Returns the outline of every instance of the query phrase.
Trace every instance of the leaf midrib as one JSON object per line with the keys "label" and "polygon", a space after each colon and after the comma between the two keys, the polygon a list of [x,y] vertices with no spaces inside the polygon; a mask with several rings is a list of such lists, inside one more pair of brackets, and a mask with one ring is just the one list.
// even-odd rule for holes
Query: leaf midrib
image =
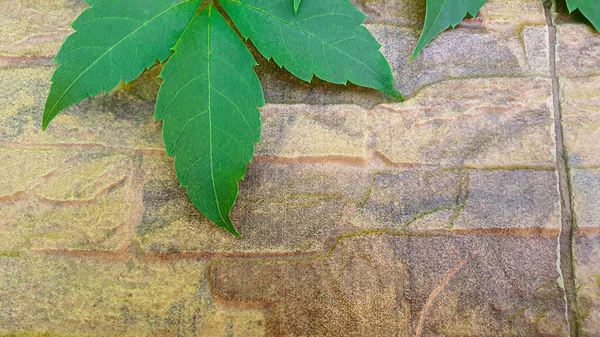
{"label": "leaf midrib", "polygon": [[186,0],[169,7],[162,12],[158,14],[124,37],[108,49],[101,55],[91,64],[78,75],[69,86],[58,99],[51,109],[49,114],[43,120],[43,125],[50,121],[48,121],[48,116],[52,115],[58,105],[64,97],[85,73],[87,73],[99,60],[104,58],[110,52],[124,41],[139,31],[158,18],[171,10],[176,7],[188,2],[187,0]]}
{"label": "leaf midrib", "polygon": [[209,127],[209,156],[211,176],[211,181],[213,188],[214,196],[219,215],[224,225],[233,233],[237,231],[233,228],[230,228],[229,223],[225,219],[222,213],[219,200],[217,193],[215,182],[214,172],[213,149],[214,146],[213,141],[212,108],[211,103],[211,93],[212,89],[211,76],[211,30],[212,4],[208,9],[207,39],[207,77],[208,91],[207,95]]}

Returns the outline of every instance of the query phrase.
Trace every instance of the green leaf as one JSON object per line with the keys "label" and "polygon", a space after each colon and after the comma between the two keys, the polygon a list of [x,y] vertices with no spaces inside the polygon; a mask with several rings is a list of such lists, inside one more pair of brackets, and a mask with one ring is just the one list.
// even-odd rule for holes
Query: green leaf
{"label": "green leaf", "polygon": [[600,1],[596,0],[567,0],[567,6],[570,13],[577,9],[589,20],[597,31],[600,31]]}
{"label": "green leaf", "polygon": [[299,7],[301,2],[301,0],[294,0],[294,11],[297,12],[298,12]]}
{"label": "green leaf", "polygon": [[474,17],[478,12],[485,2],[485,0],[427,0],[426,5],[426,16],[423,30],[411,57],[411,60],[428,44],[441,32],[450,27],[456,27],[465,17],[467,13]]}
{"label": "green leaf", "polygon": [[144,69],[150,67],[157,59],[162,62],[170,55],[173,46],[199,7],[201,0],[156,0],[152,1],[140,0],[115,1],[111,0],[87,0],[88,4],[93,7],[83,12],[72,25],[76,32],[68,37],[54,60],[60,65],[53,74],[51,87],[44,110],[42,128],[45,129],[54,117],[62,110],[88,97],[112,90],[121,81],[128,82],[138,77]]}
{"label": "green leaf", "polygon": [[163,133],[168,155],[175,156],[175,169],[181,185],[187,188],[189,198],[196,207],[213,222],[238,236],[229,215],[237,197],[239,180],[243,179],[246,169],[246,163],[251,161],[254,151],[254,142],[260,141],[261,123],[258,107],[265,105],[261,86],[252,68],[257,64],[243,42],[215,8],[211,4],[194,18],[175,47],[175,52],[162,71],[161,76],[165,81],[161,86],[156,107],[155,118],[164,120]]}
{"label": "green leaf", "polygon": [[366,16],[347,0],[315,0],[302,2],[302,11],[296,13],[288,0],[222,0],[221,4],[243,36],[250,39],[266,59],[273,58],[278,65],[286,67],[292,74],[305,81],[312,81],[313,74],[326,81],[338,84],[345,84],[349,81],[359,85],[376,89],[401,100],[401,94],[395,89],[392,72],[388,63],[379,51],[380,45],[365,27],[361,26]]}

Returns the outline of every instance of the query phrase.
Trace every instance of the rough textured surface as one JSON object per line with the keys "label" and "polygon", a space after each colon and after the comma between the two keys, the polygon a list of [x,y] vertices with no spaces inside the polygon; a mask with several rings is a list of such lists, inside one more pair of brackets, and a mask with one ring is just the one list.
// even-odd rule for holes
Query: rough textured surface
{"label": "rough textured surface", "polygon": [[[231,216],[245,238],[238,240],[210,223],[194,209],[175,178],[172,160],[165,157],[160,123],[153,119],[153,106],[160,81],[155,79],[162,66],[150,69],[137,81],[76,105],[61,114],[44,134],[40,131],[42,109],[54,67],[51,60],[71,29],[68,24],[86,7],[82,0],[0,0],[0,267],[0,335],[17,336],[385,336],[568,336],[574,318],[567,313],[567,282],[576,283],[576,307],[580,314],[580,336],[595,336],[600,329],[600,207],[600,95],[599,33],[561,12],[553,16],[557,23],[556,64],[551,64],[551,38],[540,0],[489,0],[477,16],[440,35],[413,62],[407,62],[418,37],[425,13],[423,0],[356,0],[394,71],[397,86],[408,99],[401,104],[371,90],[321,82],[305,83],[260,57],[258,71],[269,104],[262,109],[263,135]],[[560,258],[559,235],[570,235],[570,229],[562,228],[560,180],[570,181],[577,230],[574,243],[574,279]],[[568,172],[557,171],[556,127],[563,132]],[[555,97],[559,97],[563,120],[556,120]],[[561,85],[552,86],[556,75]]]}
{"label": "rough textured surface", "polygon": [[600,207],[598,201],[600,197],[600,95],[599,90],[600,61],[598,57],[600,34],[581,22],[581,16],[566,17],[562,11],[556,16],[562,24],[558,25],[557,71],[560,81],[564,139],[570,171],[571,189],[574,216],[577,227],[574,242],[574,261],[578,306],[581,322],[581,336],[597,336],[600,329],[600,245],[598,233],[600,233]]}
{"label": "rough textured surface", "polygon": [[556,253],[554,239],[483,236],[450,237],[440,236],[405,237],[375,236],[348,238],[339,242],[332,253],[299,262],[227,262],[215,265],[211,273],[214,296],[225,301],[253,306],[262,305],[271,308],[266,329],[271,336],[309,336],[331,334],[339,336],[392,336],[403,335],[428,336],[493,336],[504,335],[527,336],[564,336],[565,328],[560,288],[556,284],[557,272],[553,265]]}
{"label": "rough textured surface", "polygon": [[593,77],[575,78],[566,77],[561,79],[564,101],[562,105],[565,142],[568,150],[569,160],[569,164],[576,167],[600,167],[600,119],[600,77]]}
{"label": "rough textured surface", "polygon": [[496,78],[492,79],[455,80],[442,82],[425,88],[415,98],[403,103],[378,105],[368,116],[375,140],[374,150],[396,164],[458,166],[476,167],[480,168],[525,166],[554,168],[552,117],[549,104],[551,93],[550,81],[545,79]]}
{"label": "rough textured surface", "polygon": [[231,333],[241,336],[260,336],[264,328],[264,314],[253,308],[247,310],[222,308],[212,301],[206,278],[206,262],[185,261],[167,262],[156,261],[146,262],[133,258],[108,260],[102,257],[52,256],[31,256],[7,258],[0,258],[0,267],[3,271],[0,281],[0,333],[57,333],[79,335],[174,335],[217,336]]}

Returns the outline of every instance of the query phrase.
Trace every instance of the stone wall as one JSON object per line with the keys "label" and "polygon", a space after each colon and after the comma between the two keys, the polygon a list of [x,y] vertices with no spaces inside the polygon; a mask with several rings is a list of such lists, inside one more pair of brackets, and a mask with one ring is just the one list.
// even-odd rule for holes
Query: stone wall
{"label": "stone wall", "polygon": [[[331,85],[318,80],[307,85],[261,57],[258,71],[269,104],[262,109],[263,135],[231,216],[244,238],[237,239],[210,223],[189,203],[175,176],[171,159],[165,156],[160,123],[153,119],[153,101],[160,83],[154,77],[161,68],[157,66],[132,83],[76,105],[58,116],[46,132],[41,132],[41,114],[55,65],[51,60],[70,31],[69,24],[86,6],[82,0],[0,0],[0,294],[0,335],[215,336],[535,336],[600,335],[600,311],[600,35],[559,8],[547,13],[539,0],[489,0],[477,16],[440,35],[413,62],[408,62],[424,19],[424,0],[356,0],[368,17],[367,26],[382,45],[406,102],[399,103],[369,89]],[[569,235],[575,236],[572,256]]]}

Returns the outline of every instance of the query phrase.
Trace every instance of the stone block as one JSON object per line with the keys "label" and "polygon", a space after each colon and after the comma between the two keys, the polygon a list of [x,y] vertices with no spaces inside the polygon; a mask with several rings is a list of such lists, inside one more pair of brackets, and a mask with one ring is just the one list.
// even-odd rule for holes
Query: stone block
{"label": "stone block", "polygon": [[577,235],[575,239],[575,243],[574,247],[576,292],[581,320],[582,336],[589,337],[597,337],[600,330],[600,235],[596,233],[588,235]]}
{"label": "stone block", "polygon": [[134,172],[134,162],[130,157],[122,155],[107,155],[60,151],[2,150],[0,152],[0,162],[3,168],[0,178],[0,215],[0,251],[19,251],[25,249],[42,250],[69,249],[114,250],[122,246],[131,235],[135,214],[142,207],[136,199],[136,191],[132,184]]}
{"label": "stone block", "polygon": [[213,265],[210,273],[213,295],[221,301],[250,306],[269,305],[270,311],[266,324],[267,335],[303,336],[310,335],[439,336],[566,336],[568,332],[564,314],[565,306],[564,297],[558,283],[556,237],[503,236],[486,236],[467,235],[458,237],[446,236],[349,236],[337,241],[330,253],[298,261],[222,261]]}
{"label": "stone block", "polygon": [[0,69],[0,85],[3,89],[0,93],[0,143],[64,147],[115,148],[122,150],[148,150],[165,152],[161,134],[161,123],[153,119],[154,103],[141,101],[136,97],[119,90],[88,99],[67,109],[56,117],[44,133],[41,129],[42,115],[53,69],[49,67],[33,67],[14,69]]}
{"label": "stone block", "polygon": [[571,169],[572,192],[574,208],[574,212],[576,219],[576,225],[580,228],[600,228],[600,169]]}
{"label": "stone block", "polygon": [[149,156],[145,156],[143,165],[144,175],[143,191],[144,209],[142,222],[137,230],[137,237],[144,250],[157,253],[195,252],[199,254],[242,254],[284,254],[313,252],[322,248],[323,244],[349,228],[349,215],[358,204],[364,200],[370,181],[370,174],[359,167],[327,163],[297,163],[257,162],[249,166],[245,180],[240,183],[240,195],[231,215],[234,224],[245,238],[239,240],[211,223],[189,202],[186,192],[180,188],[175,176],[171,159]]}
{"label": "stone block", "polygon": [[88,336],[97,335],[128,336],[132,335],[141,336],[264,336],[264,313],[258,309],[241,310],[234,308],[224,308],[213,302],[205,276],[207,263],[196,261],[142,261],[133,259],[80,256],[40,256],[34,255],[19,257],[0,257],[0,335],[41,335],[62,336],[67,335]]}
{"label": "stone block", "polygon": [[261,156],[275,156],[296,158],[301,157],[366,157],[366,111],[358,106],[346,105],[268,105],[261,109],[262,129],[262,141],[257,145],[255,154]]}
{"label": "stone block", "polygon": [[64,39],[73,31],[69,24],[87,7],[83,0],[50,0],[46,1],[34,0],[0,0],[0,6],[1,10],[0,15],[0,57],[31,57],[52,59],[57,52]]}
{"label": "stone block", "polygon": [[551,85],[549,79],[496,78],[447,81],[429,86],[414,97],[403,103],[379,105],[369,115],[369,122],[376,142],[374,149],[390,161],[398,164],[485,168],[539,167],[554,168],[555,146],[553,131],[553,117],[551,107]]}
{"label": "stone block", "polygon": [[557,60],[556,69],[559,76],[579,77],[600,75],[600,34],[590,26],[585,24],[568,23],[559,25],[557,29]]}
{"label": "stone block", "polygon": [[508,229],[523,228],[544,228],[557,230],[561,227],[560,212],[560,198],[558,192],[558,182],[556,173],[552,171],[519,170],[515,171],[472,171],[465,189],[465,198],[460,213],[456,218],[453,224],[455,229],[466,228]]}
{"label": "stone block", "polygon": [[562,78],[560,82],[562,98],[561,100],[562,120],[564,139],[570,166],[583,168],[588,167],[600,167],[600,117],[600,77],[591,77],[589,78]]}

